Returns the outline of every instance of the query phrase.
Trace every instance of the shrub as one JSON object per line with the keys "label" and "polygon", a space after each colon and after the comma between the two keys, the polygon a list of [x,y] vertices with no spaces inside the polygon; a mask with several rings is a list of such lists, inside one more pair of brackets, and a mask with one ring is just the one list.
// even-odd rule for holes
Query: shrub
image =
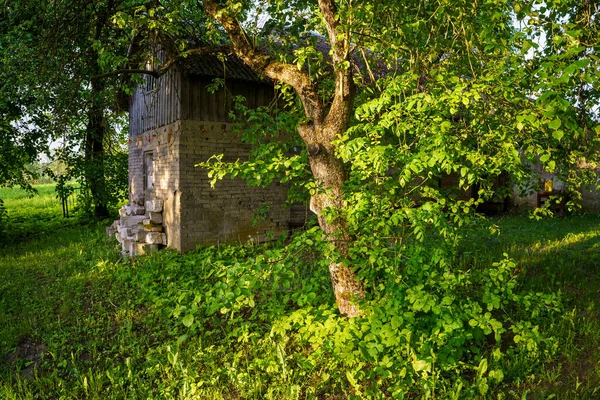
{"label": "shrub", "polygon": [[514,262],[507,257],[491,265],[453,266],[451,255],[427,246],[414,246],[399,259],[397,246],[390,246],[373,262],[367,298],[362,301],[363,318],[347,319],[339,316],[331,290],[325,254],[330,250],[318,230],[313,229],[295,236],[289,244],[266,248],[233,246],[203,249],[181,256],[171,253],[163,253],[135,262],[132,270],[123,270],[121,279],[145,290],[140,302],[154,305],[163,312],[161,317],[170,322],[174,346],[170,348],[171,357],[191,357],[204,368],[192,373],[181,363],[179,380],[163,395],[175,396],[182,387],[209,385],[222,387],[225,393],[237,393],[242,397],[288,398],[322,396],[338,393],[364,398],[430,396],[440,394],[469,398],[488,395],[498,383],[523,377],[528,371],[512,371],[506,359],[527,359],[532,368],[556,349],[555,341],[539,332],[536,321],[559,308],[559,296],[552,294],[532,293],[520,290],[521,277]]}

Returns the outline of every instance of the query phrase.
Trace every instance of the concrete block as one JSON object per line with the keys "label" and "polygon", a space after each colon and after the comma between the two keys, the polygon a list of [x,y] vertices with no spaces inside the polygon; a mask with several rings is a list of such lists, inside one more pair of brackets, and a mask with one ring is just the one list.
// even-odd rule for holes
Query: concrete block
{"label": "concrete block", "polygon": [[134,234],[135,240],[137,242],[145,242],[147,233],[147,231],[143,230],[139,230],[141,231],[136,232],[135,236]]}
{"label": "concrete block", "polygon": [[127,240],[126,243],[126,249],[132,257],[136,255],[136,242],[132,240]]}
{"label": "concrete block", "polygon": [[130,206],[132,216],[133,215],[144,215],[146,211],[145,207],[135,204],[134,204]]}
{"label": "concrete block", "polygon": [[143,215],[139,216],[135,215],[137,216],[132,216],[122,217],[120,220],[120,225],[124,227],[131,228],[143,222],[146,217]]}
{"label": "concrete block", "polygon": [[144,224],[144,229],[149,232],[163,232],[163,228],[164,229],[162,225],[158,225],[146,224],[145,226]]}
{"label": "concrete block", "polygon": [[121,242],[122,250],[131,254],[132,243],[134,243],[133,241],[125,239]]}
{"label": "concrete block", "polygon": [[[144,196],[140,194],[135,194],[132,199],[132,203],[143,207],[145,198]],[[139,170],[141,170],[140,168]],[[141,157],[140,158],[141,160]]]}
{"label": "concrete block", "polygon": [[167,243],[166,238],[166,234],[158,232],[147,232],[146,237],[146,243],[151,244],[157,244],[166,245]]}
{"label": "concrete block", "polygon": [[162,212],[164,204],[165,203],[161,200],[148,200],[150,201],[146,201],[146,210],[150,212]]}
{"label": "concrete block", "polygon": [[148,216],[151,224],[158,225],[162,224],[163,222],[163,220],[162,213],[158,212],[148,212]]}
{"label": "concrete block", "polygon": [[122,238],[126,238],[133,235],[132,228],[122,227],[119,229],[119,233]]}

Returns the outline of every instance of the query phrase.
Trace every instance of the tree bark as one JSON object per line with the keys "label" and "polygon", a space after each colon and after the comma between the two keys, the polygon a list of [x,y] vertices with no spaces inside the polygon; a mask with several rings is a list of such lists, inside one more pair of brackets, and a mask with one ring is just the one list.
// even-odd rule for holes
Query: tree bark
{"label": "tree bark", "polygon": [[104,159],[104,143],[106,128],[104,111],[101,98],[102,94],[102,88],[97,80],[92,80],[91,89],[92,103],[87,113],[88,119],[86,128],[85,149],[85,163],[86,179],[90,188],[94,210],[94,215],[98,218],[108,217],[107,197],[105,176]]}
{"label": "tree bark", "polygon": [[339,21],[336,21],[336,6],[334,0],[319,0],[319,6],[327,28],[329,40],[333,50],[333,59],[335,79],[335,91],[328,111],[320,98],[316,85],[304,71],[300,70],[294,65],[276,61],[256,50],[237,20],[233,17],[215,0],[203,0],[207,12],[224,27],[233,45],[233,50],[236,56],[262,76],[283,82],[293,87],[301,100],[309,122],[298,127],[298,132],[306,145],[309,153],[310,168],[319,188],[318,192],[311,197],[311,210],[317,215],[320,227],[327,239],[336,247],[341,259],[331,259],[329,268],[337,305],[341,314],[350,317],[362,315],[355,301],[365,296],[363,286],[350,266],[344,264],[342,260],[347,258],[352,238],[348,233],[345,219],[342,215],[330,220],[325,217],[325,209],[343,210],[344,206],[344,194],[343,187],[348,175],[342,161],[336,157],[332,142],[347,129],[351,117],[355,92],[354,82],[349,68],[344,68],[344,62],[349,60],[349,41],[346,34],[339,37]]}
{"label": "tree bark", "polygon": [[[318,132],[312,132],[309,146],[309,160],[312,173],[316,179],[317,185],[323,189],[311,196],[310,203],[310,208],[318,217],[319,225],[327,239],[333,244],[341,257],[341,259],[330,259],[329,269],[337,305],[341,314],[350,317],[354,317],[362,315],[356,301],[365,296],[362,284],[358,279],[351,266],[346,265],[341,261],[348,259],[350,245],[353,239],[348,233],[345,218],[341,216],[326,218],[325,209],[343,210],[345,206],[343,186],[347,178],[347,172],[341,160],[335,156],[334,147],[327,138],[334,133]],[[299,132],[303,138],[307,135],[306,127],[300,127]],[[313,140],[317,140],[316,144]]]}

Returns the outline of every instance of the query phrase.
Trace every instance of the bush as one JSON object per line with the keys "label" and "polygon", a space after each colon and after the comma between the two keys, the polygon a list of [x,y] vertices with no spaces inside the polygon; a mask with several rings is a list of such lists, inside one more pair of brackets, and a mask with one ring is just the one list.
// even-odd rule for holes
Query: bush
{"label": "bush", "polygon": [[[132,269],[122,271],[121,279],[145,290],[139,303],[150,304],[163,311],[162,319],[169,322],[175,346],[170,347],[167,357],[183,360],[191,357],[204,368],[192,371],[182,362],[174,364],[176,381],[160,395],[177,396],[184,387],[220,386],[225,393],[237,393],[242,397],[290,398],[322,396],[343,393],[361,398],[431,396],[441,393],[468,398],[487,395],[501,382],[521,378],[530,371],[513,371],[505,359],[527,359],[531,368],[555,350],[556,343],[539,332],[535,321],[559,308],[558,296],[518,290],[521,278],[514,263],[507,257],[490,266],[452,266],[446,253],[426,251],[427,247],[413,246],[413,251],[400,261],[395,256],[397,250],[392,245],[377,261],[373,269],[379,275],[369,280],[369,297],[362,302],[363,318],[347,319],[339,316],[332,293],[325,254],[329,251],[318,230],[313,229],[295,236],[291,243],[268,248],[232,246],[203,249],[191,254],[162,253],[135,262]],[[157,370],[154,379],[159,379],[162,370]]]}

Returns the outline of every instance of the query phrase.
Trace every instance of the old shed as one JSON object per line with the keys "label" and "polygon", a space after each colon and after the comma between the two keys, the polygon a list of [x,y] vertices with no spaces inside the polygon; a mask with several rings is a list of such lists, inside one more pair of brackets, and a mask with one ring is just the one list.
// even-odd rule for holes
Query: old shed
{"label": "old shed", "polygon": [[[148,76],[130,99],[129,164],[130,202],[121,209],[121,217],[112,227],[125,252],[130,255],[140,254],[163,245],[182,251],[188,251],[200,244],[227,242],[265,241],[272,234],[280,234],[304,222],[302,213],[292,213],[284,206],[287,196],[287,186],[274,184],[265,189],[250,187],[240,179],[225,179],[212,188],[206,170],[194,166],[215,154],[224,154],[224,161],[244,160],[250,154],[250,145],[241,141],[239,133],[233,132],[229,116],[233,103],[233,96],[244,96],[248,108],[267,105],[276,99],[273,85],[263,80],[238,59],[229,57],[225,62],[213,56],[195,56],[187,58],[158,79]],[[214,92],[206,90],[216,78],[224,79],[224,85]],[[259,207],[270,204],[266,218],[256,219],[256,213]]]}

